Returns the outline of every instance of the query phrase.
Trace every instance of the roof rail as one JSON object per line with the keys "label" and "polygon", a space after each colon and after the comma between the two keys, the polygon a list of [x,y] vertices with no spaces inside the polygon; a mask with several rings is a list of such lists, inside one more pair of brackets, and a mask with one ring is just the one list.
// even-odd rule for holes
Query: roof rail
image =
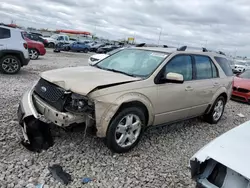
{"label": "roof rail", "polygon": [[[220,51],[208,50],[208,49],[204,47],[200,48],[192,47],[189,49],[195,50],[198,51],[196,50],[203,52],[212,52],[217,53],[222,55],[226,55],[224,52]],[[187,46],[182,46],[178,48],[177,51],[185,51],[190,48],[187,47]]]}
{"label": "roof rail", "polygon": [[179,48],[177,48],[177,51],[186,51],[187,47],[188,46],[182,46]]}

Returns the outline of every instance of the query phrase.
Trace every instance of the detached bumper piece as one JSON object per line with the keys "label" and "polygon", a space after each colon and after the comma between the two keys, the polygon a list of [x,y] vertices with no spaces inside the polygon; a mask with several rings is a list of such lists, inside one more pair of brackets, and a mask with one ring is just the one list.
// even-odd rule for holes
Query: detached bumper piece
{"label": "detached bumper piece", "polygon": [[50,131],[50,127],[49,124],[47,124],[37,119],[32,116],[27,117],[23,119],[24,112],[22,110],[21,104],[18,109],[18,118],[20,126],[19,128],[21,128],[23,134],[23,138],[21,138],[21,144],[27,149],[34,152],[41,152],[42,150],[46,150],[50,147],[53,146],[53,139]]}
{"label": "detached bumper piece", "polygon": [[191,172],[192,176],[197,182],[197,188],[246,188],[250,188],[250,181],[236,172],[229,168],[228,168],[222,164],[219,163],[212,159],[210,159],[201,164],[199,161],[191,161]]}

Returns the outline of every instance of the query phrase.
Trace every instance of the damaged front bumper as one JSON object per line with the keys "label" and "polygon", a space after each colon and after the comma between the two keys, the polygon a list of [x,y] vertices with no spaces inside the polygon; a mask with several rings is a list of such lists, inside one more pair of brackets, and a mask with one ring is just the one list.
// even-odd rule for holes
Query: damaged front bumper
{"label": "damaged front bumper", "polygon": [[67,112],[60,112],[51,106],[47,104],[37,95],[33,93],[33,87],[32,89],[26,92],[23,96],[19,104],[17,115],[18,117],[18,121],[21,126],[23,134],[24,140],[28,143],[29,141],[26,129],[26,124],[27,124],[26,120],[31,117],[41,121],[45,123],[52,123],[58,126],[62,127],[66,127],[72,124],[77,123],[79,123],[90,122],[88,121],[90,117],[86,114],[81,115],[77,115]]}

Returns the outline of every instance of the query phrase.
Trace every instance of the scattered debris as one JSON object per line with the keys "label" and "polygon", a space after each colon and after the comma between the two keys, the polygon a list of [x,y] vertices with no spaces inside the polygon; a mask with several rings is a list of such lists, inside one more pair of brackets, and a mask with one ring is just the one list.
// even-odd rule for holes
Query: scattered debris
{"label": "scattered debris", "polygon": [[51,172],[52,176],[53,177],[60,182],[66,185],[70,183],[72,181],[71,176],[71,175],[63,171],[62,167],[60,165],[56,164],[50,167],[48,167],[49,171]]}
{"label": "scattered debris", "polygon": [[88,178],[84,178],[80,181],[84,184],[86,184],[90,182],[96,180],[91,178],[86,177]]}
{"label": "scattered debris", "polygon": [[37,187],[35,188],[43,188],[44,184],[39,184],[35,186]]}
{"label": "scattered debris", "polygon": [[245,116],[241,113],[237,114],[239,117],[244,118]]}

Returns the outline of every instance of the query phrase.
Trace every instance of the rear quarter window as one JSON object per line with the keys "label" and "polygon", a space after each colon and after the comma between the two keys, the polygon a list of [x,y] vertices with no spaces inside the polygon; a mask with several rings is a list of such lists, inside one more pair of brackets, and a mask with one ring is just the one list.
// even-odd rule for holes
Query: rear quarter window
{"label": "rear quarter window", "polygon": [[230,63],[226,58],[220,57],[214,57],[217,62],[220,66],[224,72],[226,76],[233,76],[232,68],[230,67]]}
{"label": "rear quarter window", "polygon": [[10,30],[5,28],[0,28],[0,39],[4,39],[9,38],[11,37]]}

